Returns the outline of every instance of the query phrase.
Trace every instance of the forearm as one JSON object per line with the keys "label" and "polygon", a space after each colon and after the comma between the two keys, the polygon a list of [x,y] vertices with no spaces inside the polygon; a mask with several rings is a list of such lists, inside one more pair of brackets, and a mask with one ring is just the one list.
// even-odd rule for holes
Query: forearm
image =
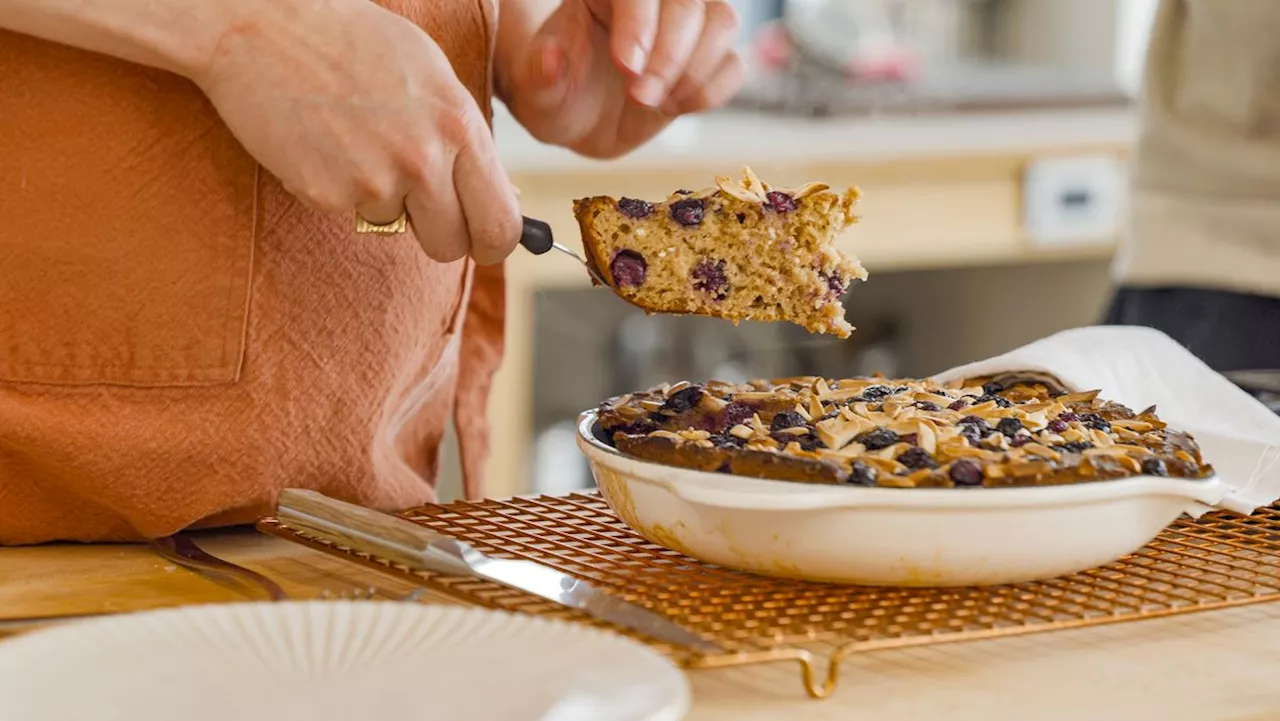
{"label": "forearm", "polygon": [[198,2],[187,0],[0,0],[0,29],[5,29],[167,70],[191,77],[207,65],[216,52],[222,38],[229,32],[253,32],[256,14],[278,4],[272,0],[229,0]]}
{"label": "forearm", "polygon": [[508,92],[509,85],[508,74],[513,60],[560,4],[560,0],[497,0],[499,7],[499,24],[494,59],[495,89],[499,98],[505,100],[509,97]]}

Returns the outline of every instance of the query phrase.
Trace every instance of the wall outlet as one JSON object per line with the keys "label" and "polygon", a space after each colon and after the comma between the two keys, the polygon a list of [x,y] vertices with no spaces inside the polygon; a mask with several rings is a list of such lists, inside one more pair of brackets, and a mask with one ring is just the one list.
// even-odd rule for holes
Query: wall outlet
{"label": "wall outlet", "polygon": [[1041,246],[1059,246],[1115,240],[1119,234],[1123,220],[1127,190],[1126,166],[1121,159],[1113,155],[1099,154],[1042,158],[1031,162],[1023,173],[1023,228],[1033,244]]}

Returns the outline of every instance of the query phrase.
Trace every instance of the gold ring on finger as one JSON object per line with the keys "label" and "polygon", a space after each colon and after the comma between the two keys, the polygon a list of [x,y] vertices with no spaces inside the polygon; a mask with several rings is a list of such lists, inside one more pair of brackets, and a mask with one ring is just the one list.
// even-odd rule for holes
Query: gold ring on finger
{"label": "gold ring on finger", "polygon": [[356,233],[363,234],[393,235],[402,234],[407,231],[407,212],[402,210],[399,216],[394,220],[385,224],[378,224],[370,222],[357,213],[356,220]]}

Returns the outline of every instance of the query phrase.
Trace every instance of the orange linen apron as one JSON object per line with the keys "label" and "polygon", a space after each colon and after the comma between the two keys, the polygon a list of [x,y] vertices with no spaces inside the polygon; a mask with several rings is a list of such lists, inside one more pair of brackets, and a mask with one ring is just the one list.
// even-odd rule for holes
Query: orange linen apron
{"label": "orange linen apron", "polygon": [[[193,83],[174,75],[17,34],[0,32],[0,544],[144,539],[196,526],[245,523],[270,510],[281,487],[304,487],[385,510],[431,501],[448,415],[456,419],[468,496],[477,496],[488,434],[483,417],[492,375],[502,354],[503,282],[501,267],[477,268],[469,260],[442,265],[426,258],[413,236],[360,236],[353,233],[354,214],[319,214],[306,209],[246,153]],[[439,43],[487,116],[490,110],[490,65],[497,13],[490,0],[390,0],[382,4],[416,22]]]}

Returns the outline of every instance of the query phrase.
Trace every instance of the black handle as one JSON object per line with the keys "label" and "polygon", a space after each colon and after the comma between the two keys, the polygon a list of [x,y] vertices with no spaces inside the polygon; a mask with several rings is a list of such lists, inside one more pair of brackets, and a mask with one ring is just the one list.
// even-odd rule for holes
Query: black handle
{"label": "black handle", "polygon": [[532,253],[536,255],[544,254],[552,249],[554,241],[550,225],[544,221],[523,217],[523,229],[520,244]]}

